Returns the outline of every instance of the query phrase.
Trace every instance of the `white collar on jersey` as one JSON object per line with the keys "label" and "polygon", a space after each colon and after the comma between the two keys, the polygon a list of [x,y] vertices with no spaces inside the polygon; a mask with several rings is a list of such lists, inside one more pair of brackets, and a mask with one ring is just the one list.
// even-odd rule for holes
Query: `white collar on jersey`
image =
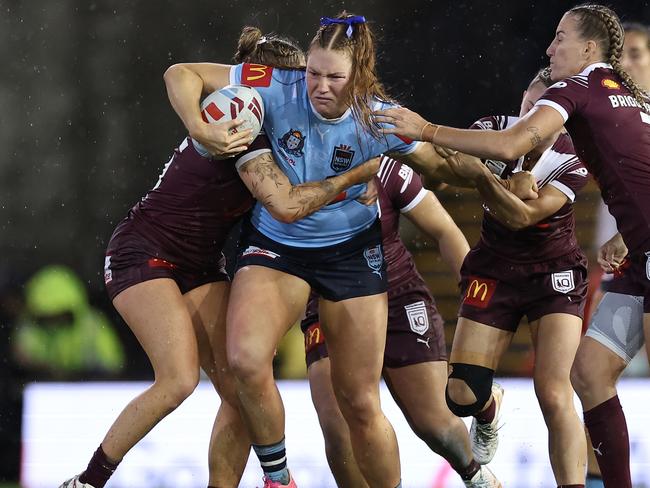
{"label": "white collar on jersey", "polygon": [[579,72],[578,76],[585,76],[589,75],[592,71],[598,68],[604,68],[613,69],[611,65],[611,64],[606,63],[602,62],[599,62],[588,65],[580,74]]}
{"label": "white collar on jersey", "polygon": [[313,114],[321,121],[330,124],[337,124],[348,118],[352,112],[350,107],[340,117],[331,119],[323,117],[313,106],[308,96],[309,105]]}

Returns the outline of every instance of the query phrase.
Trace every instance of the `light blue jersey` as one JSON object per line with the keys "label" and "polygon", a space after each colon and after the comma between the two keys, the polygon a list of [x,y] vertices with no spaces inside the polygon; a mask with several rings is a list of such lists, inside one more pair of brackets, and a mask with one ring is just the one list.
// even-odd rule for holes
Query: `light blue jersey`
{"label": "light blue jersey", "polygon": [[[264,129],[271,143],[274,157],[293,185],[311,181],[319,181],[342,173],[382,153],[408,154],[414,151],[419,143],[407,143],[392,134],[377,139],[364,130],[361,124],[356,122],[350,109],[338,119],[326,119],[319,115],[312,106],[307,95],[305,71],[275,69],[259,65],[242,64],[231,67],[230,80],[232,84],[243,84],[255,87],[263,98],[265,109]],[[370,226],[377,218],[377,205],[367,206],[355,200],[365,191],[366,184],[353,186],[347,191],[343,200],[331,204],[309,216],[291,224],[282,223],[274,219],[259,202],[253,210],[252,223],[260,232],[277,242],[294,247],[321,247],[334,245],[347,240]],[[392,105],[377,101],[372,110],[387,108]]]}

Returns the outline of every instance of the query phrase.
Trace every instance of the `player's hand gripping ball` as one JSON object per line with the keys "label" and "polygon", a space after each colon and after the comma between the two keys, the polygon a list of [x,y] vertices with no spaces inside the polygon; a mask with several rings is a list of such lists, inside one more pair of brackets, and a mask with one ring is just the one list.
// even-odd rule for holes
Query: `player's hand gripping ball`
{"label": "player's hand gripping ball", "polygon": [[220,123],[238,119],[244,121],[240,126],[231,129],[231,133],[238,132],[248,129],[252,130],[251,137],[255,138],[260,132],[264,117],[264,106],[261,96],[254,88],[243,85],[229,85],[208,95],[201,103],[201,116],[206,123]]}

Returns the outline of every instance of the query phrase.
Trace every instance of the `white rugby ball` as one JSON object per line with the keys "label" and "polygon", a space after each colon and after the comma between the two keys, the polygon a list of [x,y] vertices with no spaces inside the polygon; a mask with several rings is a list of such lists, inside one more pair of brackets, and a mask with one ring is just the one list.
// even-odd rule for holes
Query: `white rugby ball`
{"label": "white rugby ball", "polygon": [[229,85],[208,95],[201,103],[201,115],[204,121],[208,123],[220,123],[236,119],[240,119],[244,121],[241,125],[234,129],[233,132],[250,129],[252,130],[252,136],[255,137],[259,134],[264,120],[264,108],[263,101],[258,91],[251,87],[243,85]]}

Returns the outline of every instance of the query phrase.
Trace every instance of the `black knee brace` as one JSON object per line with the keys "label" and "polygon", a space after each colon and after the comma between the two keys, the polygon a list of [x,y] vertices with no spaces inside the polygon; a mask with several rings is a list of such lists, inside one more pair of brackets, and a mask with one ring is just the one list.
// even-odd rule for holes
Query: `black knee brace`
{"label": "black knee brace", "polygon": [[452,413],[459,417],[463,417],[472,416],[480,412],[490,398],[494,374],[494,370],[484,367],[462,363],[451,363],[451,372],[448,378],[454,378],[464,381],[477,399],[475,403],[466,405],[462,405],[455,402],[450,398],[447,386],[446,393],[446,401],[448,406]]}

